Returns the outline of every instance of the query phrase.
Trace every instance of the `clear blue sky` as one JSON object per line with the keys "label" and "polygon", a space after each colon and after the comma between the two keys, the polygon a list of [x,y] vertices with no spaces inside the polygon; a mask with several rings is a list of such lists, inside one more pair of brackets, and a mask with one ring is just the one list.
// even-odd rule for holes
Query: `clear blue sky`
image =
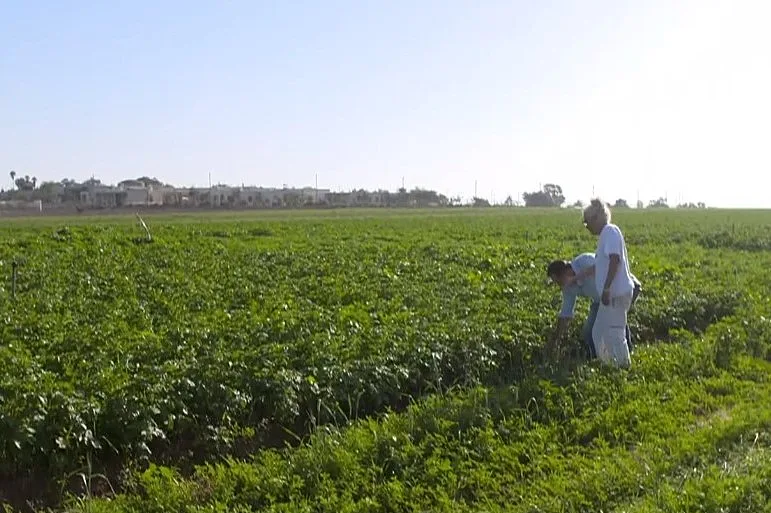
{"label": "clear blue sky", "polygon": [[322,188],[398,188],[404,175],[407,187],[430,187],[450,195],[472,196],[476,178],[479,195],[501,201],[551,181],[562,185],[570,200],[590,198],[593,189],[605,199],[667,196],[719,206],[770,206],[771,138],[771,2],[689,0],[599,1],[392,0],[386,1],[71,1],[0,0],[0,171],[34,175],[43,180],[96,176],[108,183],[146,174],[179,185],[207,185],[210,170],[214,181],[272,186],[313,184],[316,172]]}

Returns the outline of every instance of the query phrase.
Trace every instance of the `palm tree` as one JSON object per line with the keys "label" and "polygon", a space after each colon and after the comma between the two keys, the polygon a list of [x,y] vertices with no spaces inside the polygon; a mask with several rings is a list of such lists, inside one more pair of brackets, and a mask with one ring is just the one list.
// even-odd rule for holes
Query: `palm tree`
{"label": "palm tree", "polygon": [[15,187],[15,184],[16,172],[13,170],[10,171],[10,176],[12,180],[12,183]]}

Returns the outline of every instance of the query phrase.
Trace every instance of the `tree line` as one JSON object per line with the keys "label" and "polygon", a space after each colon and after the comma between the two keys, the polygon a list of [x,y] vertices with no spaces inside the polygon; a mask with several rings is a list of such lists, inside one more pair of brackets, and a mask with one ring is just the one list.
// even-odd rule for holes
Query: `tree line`
{"label": "tree line", "polygon": [[[566,201],[562,187],[557,184],[544,184],[540,190],[532,192],[527,192],[523,193],[524,207],[563,207]],[[661,197],[654,200],[650,200],[646,206],[643,202],[638,200],[636,208],[670,208],[666,198]],[[693,202],[677,204],[675,208],[706,208],[706,204],[702,202],[694,203]],[[619,198],[612,204],[613,208],[619,209],[624,208],[631,208],[627,201],[623,198]],[[571,206],[575,207],[584,207],[583,203],[579,200]]]}
{"label": "tree line", "polygon": [[[64,179],[60,181],[46,181],[39,184],[37,177],[27,175],[21,176],[11,170],[10,175],[15,190],[3,192],[2,197],[8,199],[16,199],[20,197],[31,200],[40,200],[45,203],[64,202],[79,202],[80,192],[96,185],[103,185],[100,180],[93,178],[81,183],[71,179]],[[372,195],[377,194],[387,206],[460,206],[464,203],[459,196],[449,197],[432,190],[417,188],[409,191],[403,187],[394,192],[380,191],[372,192],[361,189],[346,193],[330,193],[332,197],[342,194],[349,194],[355,197],[355,203],[368,204]],[[502,205],[509,207],[518,206],[548,208],[558,208],[566,206],[566,199],[562,187],[557,184],[547,183],[540,190],[522,193],[523,205],[508,196]],[[118,185],[135,186],[174,187],[155,178],[143,177],[121,181]],[[636,203],[637,208],[670,208],[666,198],[661,197],[644,204],[641,200]],[[468,204],[475,207],[491,207],[490,200],[474,196]],[[675,208],[707,208],[703,202],[678,204]],[[626,199],[620,198],[611,205],[616,209],[631,208]],[[577,208],[584,206],[580,200],[569,206]],[[291,193],[287,200],[291,202]]]}

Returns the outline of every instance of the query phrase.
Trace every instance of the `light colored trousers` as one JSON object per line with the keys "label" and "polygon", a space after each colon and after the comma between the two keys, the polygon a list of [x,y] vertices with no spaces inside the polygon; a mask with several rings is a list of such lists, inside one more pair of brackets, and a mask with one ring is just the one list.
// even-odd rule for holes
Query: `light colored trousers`
{"label": "light colored trousers", "polygon": [[626,337],[627,316],[632,300],[632,293],[611,298],[610,304],[606,306],[600,302],[596,319],[592,328],[592,335],[598,358],[602,361],[619,367],[628,368],[632,364]]}

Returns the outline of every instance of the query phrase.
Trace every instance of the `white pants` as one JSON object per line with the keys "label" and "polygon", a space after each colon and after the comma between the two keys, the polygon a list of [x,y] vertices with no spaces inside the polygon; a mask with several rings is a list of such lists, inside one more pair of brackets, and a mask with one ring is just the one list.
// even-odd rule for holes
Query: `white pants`
{"label": "white pants", "polygon": [[600,302],[596,318],[592,330],[592,336],[598,357],[602,362],[613,364],[619,367],[628,368],[632,364],[626,338],[627,313],[631,305],[632,293],[627,295],[611,298],[610,304],[606,306]]}

